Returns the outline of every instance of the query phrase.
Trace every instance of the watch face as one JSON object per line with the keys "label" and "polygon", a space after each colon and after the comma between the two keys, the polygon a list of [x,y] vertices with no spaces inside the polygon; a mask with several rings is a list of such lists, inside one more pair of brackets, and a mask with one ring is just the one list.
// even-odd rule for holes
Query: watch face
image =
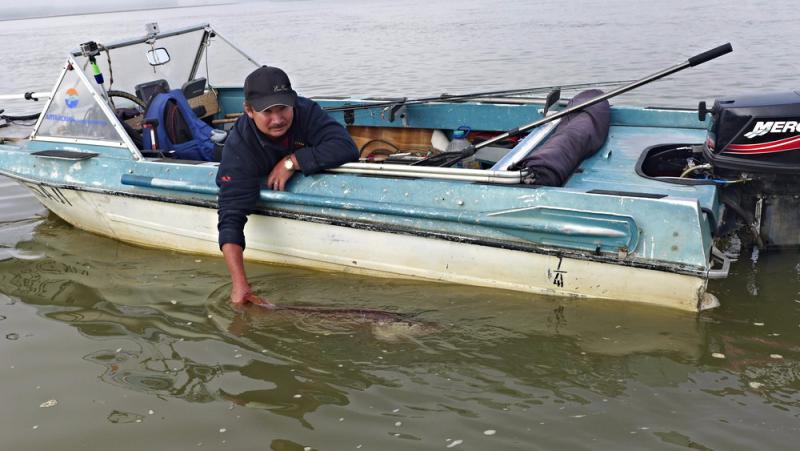
{"label": "watch face", "polygon": [[288,170],[293,170],[294,168],[294,164],[291,158],[286,158],[288,159],[284,160],[284,167]]}

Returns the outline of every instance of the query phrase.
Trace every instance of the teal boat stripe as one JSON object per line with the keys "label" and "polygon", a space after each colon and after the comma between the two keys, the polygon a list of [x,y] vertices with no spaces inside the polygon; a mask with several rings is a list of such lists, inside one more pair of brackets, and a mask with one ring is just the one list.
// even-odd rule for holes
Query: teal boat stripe
{"label": "teal boat stripe", "polygon": [[[629,267],[674,273],[696,277],[707,277],[708,268],[658,261],[647,261],[617,258],[609,255],[597,255],[591,252],[577,250],[559,249],[527,243],[475,238],[445,233],[414,230],[393,225],[378,225],[356,220],[345,220],[302,213],[262,208],[253,214],[265,216],[281,217],[289,219],[322,223],[338,226],[389,233],[395,233],[460,242],[476,245],[569,258],[580,260],[614,264]],[[206,208],[217,208],[216,200],[196,198],[180,198],[161,196],[155,194],[127,192],[60,183],[43,183],[39,180],[15,176],[16,180],[30,184],[51,186],[62,189],[141,199]]]}
{"label": "teal boat stripe", "polygon": [[[615,253],[635,249],[638,242],[638,228],[632,217],[620,215],[570,210],[548,207],[534,207],[478,213],[442,208],[434,208],[359,200],[348,200],[332,197],[266,190],[261,190],[260,195],[262,201],[270,203],[280,203],[367,213],[443,221],[500,229],[505,232],[522,239],[555,246],[559,245],[591,251]],[[128,174],[124,174],[120,179],[123,185],[166,189],[203,194],[217,195],[218,187],[176,180]]]}

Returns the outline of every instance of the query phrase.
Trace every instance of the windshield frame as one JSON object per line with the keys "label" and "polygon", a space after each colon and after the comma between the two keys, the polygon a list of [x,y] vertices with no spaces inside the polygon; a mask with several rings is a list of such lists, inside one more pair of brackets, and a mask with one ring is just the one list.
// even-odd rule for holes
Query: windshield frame
{"label": "windshield frame", "polygon": [[[129,150],[134,160],[144,160],[142,154],[124,128],[109,104],[108,97],[104,86],[96,83],[87,72],[90,62],[88,55],[79,48],[73,50],[69,53],[51,92],[56,93],[64,80],[68,71],[75,70],[83,86],[91,95],[109,121],[119,136],[119,140],[98,140],[86,138],[76,138],[41,135],[40,128],[47,112],[50,108],[56,96],[52,95],[45,103],[41,114],[34,126],[29,139],[33,141],[38,141],[124,148]],[[143,44],[154,44],[160,39],[183,35],[200,31],[204,31],[194,56],[188,80],[193,80],[198,72],[211,39],[218,38],[225,42],[228,46],[256,67],[261,65],[206,23],[198,25],[165,32],[152,33],[142,37],[122,40],[99,46],[102,51],[117,49]]]}
{"label": "windshield frame", "polygon": [[72,55],[69,55],[51,92],[56,93],[66,76],[68,71],[74,71],[83,85],[88,91],[115,130],[120,140],[116,141],[106,140],[94,140],[87,138],[75,138],[41,135],[39,134],[40,128],[53,102],[57,99],[57,95],[51,95],[47,101],[34,127],[30,137],[30,141],[38,141],[77,144],[84,144],[100,146],[128,148],[135,160],[139,160],[143,158],[140,152],[111,109],[106,96],[100,94],[97,90],[94,83],[90,82],[86,75]]}

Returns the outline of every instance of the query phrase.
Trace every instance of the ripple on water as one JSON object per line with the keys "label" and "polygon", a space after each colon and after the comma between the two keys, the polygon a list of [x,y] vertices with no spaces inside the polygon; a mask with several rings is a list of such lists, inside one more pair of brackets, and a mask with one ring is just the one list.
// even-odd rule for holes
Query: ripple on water
{"label": "ripple on water", "polygon": [[109,422],[117,424],[122,423],[139,423],[143,421],[145,415],[137,414],[132,412],[128,412],[117,410],[113,410],[108,416],[107,418]]}

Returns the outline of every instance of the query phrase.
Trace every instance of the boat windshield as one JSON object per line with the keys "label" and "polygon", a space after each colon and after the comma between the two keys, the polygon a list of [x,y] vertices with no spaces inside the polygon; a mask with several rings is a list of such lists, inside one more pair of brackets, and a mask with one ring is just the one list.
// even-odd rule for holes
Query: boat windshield
{"label": "boat windshield", "polygon": [[[52,97],[45,107],[45,111],[35,127],[32,139],[75,143],[80,142],[128,147],[136,159],[141,157],[127,127],[136,132],[141,129],[141,119],[148,101],[154,94],[171,89],[183,89],[187,97],[203,98],[211,95],[216,106],[216,88],[241,87],[244,79],[258,64],[206,24],[168,33],[158,33],[156,24],[150,24],[155,30],[145,37],[109,44],[87,42],[69,55]],[[208,111],[207,115],[214,114],[219,108]]]}
{"label": "boat windshield", "polygon": [[[207,24],[169,33],[154,33],[142,38],[112,44],[90,43],[82,44],[81,49],[73,52],[73,56],[89,79],[97,79],[97,73],[102,74],[103,88],[107,91],[121,91],[140,96],[136,89],[158,81],[172,89],[180,89],[187,82],[206,77],[209,87],[241,87],[244,79],[259,64],[220,35]],[[95,59],[95,66],[90,62]]]}
{"label": "boat windshield", "polygon": [[86,78],[81,76],[79,71],[73,69],[68,61],[59,84],[39,121],[38,126],[35,130],[34,137],[38,139],[46,138],[67,139],[71,140],[111,142],[121,146],[125,144],[125,140],[116,126],[117,121],[113,120],[87,82]]}

